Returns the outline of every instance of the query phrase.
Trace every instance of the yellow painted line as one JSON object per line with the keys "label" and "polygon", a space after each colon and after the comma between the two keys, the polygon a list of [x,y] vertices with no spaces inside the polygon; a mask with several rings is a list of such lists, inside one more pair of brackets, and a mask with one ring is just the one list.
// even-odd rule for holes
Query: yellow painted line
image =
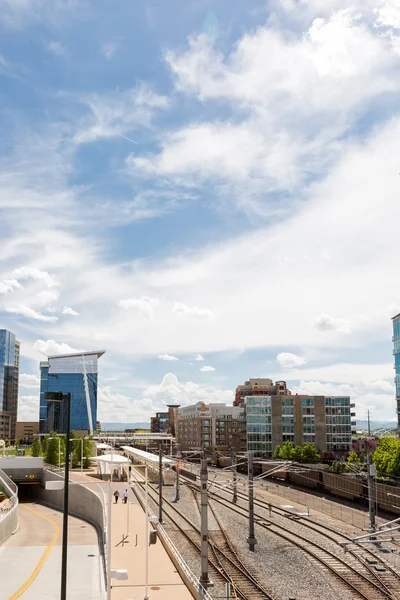
{"label": "yellow painted line", "polygon": [[57,523],[53,520],[37,511],[22,504],[18,506],[30,511],[49,522],[54,526],[55,532],[52,540],[45,550],[37,564],[25,582],[8,600],[15,600],[21,596],[29,587],[37,576],[48,557],[51,551],[58,539],[60,534],[60,529]]}

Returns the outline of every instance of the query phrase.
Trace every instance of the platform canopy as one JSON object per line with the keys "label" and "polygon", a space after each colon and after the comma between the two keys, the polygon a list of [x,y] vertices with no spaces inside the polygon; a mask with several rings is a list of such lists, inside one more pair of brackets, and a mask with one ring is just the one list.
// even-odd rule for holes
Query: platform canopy
{"label": "platform canopy", "polygon": [[107,454],[100,456],[92,457],[91,460],[103,463],[107,463],[112,464],[116,466],[129,463],[129,459],[121,455],[117,454]]}
{"label": "platform canopy", "polygon": [[104,443],[98,443],[97,445],[96,443],[96,448],[99,450],[111,449],[112,447],[111,445]]}

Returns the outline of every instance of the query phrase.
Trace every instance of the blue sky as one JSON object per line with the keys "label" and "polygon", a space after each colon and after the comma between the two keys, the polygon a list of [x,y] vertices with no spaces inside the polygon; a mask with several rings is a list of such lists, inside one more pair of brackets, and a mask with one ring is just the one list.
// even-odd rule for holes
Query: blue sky
{"label": "blue sky", "polygon": [[251,376],[286,379],[294,392],[352,395],[361,419],[369,407],[374,419],[395,419],[390,318],[400,310],[399,252],[400,120],[398,101],[400,86],[400,9],[396,0],[279,0],[242,2],[238,0],[156,1],[0,0],[0,327],[13,330],[22,343],[20,419],[31,420],[38,414],[38,363],[48,354],[73,350],[106,349],[100,362],[99,419],[105,421],[142,421],[169,402],[232,401],[235,387]]}

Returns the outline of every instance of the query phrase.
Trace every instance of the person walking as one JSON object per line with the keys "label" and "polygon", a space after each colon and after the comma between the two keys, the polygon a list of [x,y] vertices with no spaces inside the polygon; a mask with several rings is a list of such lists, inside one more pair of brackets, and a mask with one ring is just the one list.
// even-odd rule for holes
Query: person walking
{"label": "person walking", "polygon": [[118,490],[117,489],[114,493],[115,501],[116,505],[118,502],[120,494]]}
{"label": "person walking", "polygon": [[128,499],[128,490],[126,489],[123,494],[123,500],[124,504],[126,504]]}

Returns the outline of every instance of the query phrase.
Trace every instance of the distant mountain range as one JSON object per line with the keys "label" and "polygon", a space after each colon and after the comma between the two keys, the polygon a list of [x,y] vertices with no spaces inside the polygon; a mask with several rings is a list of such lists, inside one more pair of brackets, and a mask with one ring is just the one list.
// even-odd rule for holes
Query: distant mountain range
{"label": "distant mountain range", "polygon": [[123,423],[118,422],[101,422],[102,431],[123,431],[126,429],[150,429],[150,423],[148,422]]}
{"label": "distant mountain range", "polygon": [[[370,420],[370,426],[371,430],[382,429],[392,429],[397,427],[397,423],[394,421],[384,421]],[[361,430],[368,431],[368,420],[356,420],[356,424],[357,430]]]}

